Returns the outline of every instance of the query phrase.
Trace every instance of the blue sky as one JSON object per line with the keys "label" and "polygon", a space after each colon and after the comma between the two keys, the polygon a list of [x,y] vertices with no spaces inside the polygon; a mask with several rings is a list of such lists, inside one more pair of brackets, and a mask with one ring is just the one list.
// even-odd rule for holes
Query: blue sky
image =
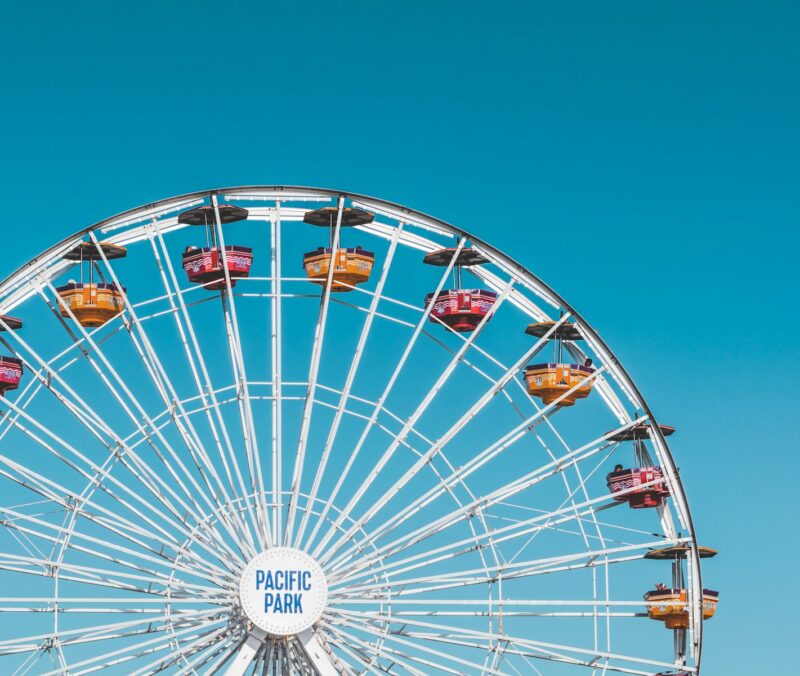
{"label": "blue sky", "polygon": [[661,420],[679,428],[673,444],[702,542],[722,551],[704,570],[707,584],[722,591],[720,613],[707,627],[704,674],[789,673],[797,622],[786,589],[794,589],[793,489],[777,483],[799,471],[794,423],[798,369],[797,266],[800,41],[796,41],[797,6],[776,2],[579,3],[369,2],[306,3],[39,3],[34,11],[23,3],[5,6],[0,54],[3,92],[0,173],[8,247],[2,276],[66,234],[103,217],[158,198],[208,187],[248,184],[303,184],[352,190],[404,203],[462,226],[510,253],[552,285],[594,325],[623,361]]}

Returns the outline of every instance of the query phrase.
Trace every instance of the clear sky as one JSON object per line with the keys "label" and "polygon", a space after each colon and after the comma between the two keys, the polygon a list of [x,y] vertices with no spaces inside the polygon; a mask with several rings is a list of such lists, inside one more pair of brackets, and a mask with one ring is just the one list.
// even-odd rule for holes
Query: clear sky
{"label": "clear sky", "polygon": [[0,177],[7,245],[0,277],[78,227],[144,202],[202,188],[248,184],[301,184],[346,189],[398,201],[458,224],[513,255],[551,284],[595,326],[628,368],[661,421],[679,428],[672,440],[702,542],[722,552],[704,568],[706,585],[721,590],[720,613],[706,626],[705,675],[796,673],[796,544],[792,477],[800,471],[797,436],[798,320],[798,160],[800,119],[798,5],[787,2],[380,2],[95,2],[6,3],[2,15]]}

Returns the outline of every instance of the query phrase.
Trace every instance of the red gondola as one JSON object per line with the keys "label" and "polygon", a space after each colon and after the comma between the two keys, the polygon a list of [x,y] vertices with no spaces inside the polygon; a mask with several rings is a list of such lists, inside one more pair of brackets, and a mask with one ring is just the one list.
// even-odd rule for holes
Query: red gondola
{"label": "red gondola", "polygon": [[247,210],[233,205],[219,204],[215,210],[214,206],[203,206],[194,208],[181,213],[178,218],[179,223],[205,226],[207,235],[207,246],[203,247],[188,246],[182,255],[182,265],[190,282],[201,284],[209,290],[220,290],[227,287],[225,271],[227,266],[231,287],[235,286],[236,279],[249,276],[253,259],[252,248],[235,245],[227,245],[223,248],[218,245],[215,225],[218,212],[220,225],[247,219],[249,214]]}
{"label": "red gondola", "polygon": [[[223,255],[219,247],[205,247],[201,248],[188,246],[182,256],[182,264],[190,282],[201,284],[209,290],[218,290],[226,288]],[[224,256],[231,281],[231,287],[235,286],[236,278],[247,277],[251,268],[253,257],[251,248],[232,245],[226,245]]]}
{"label": "red gondola", "polygon": [[[4,396],[7,391],[17,389],[23,373],[23,368],[22,361],[18,358],[7,356],[0,356],[0,396]],[[0,331],[11,330],[17,330],[22,327],[22,321],[16,318],[4,315],[0,315],[2,322],[0,325]]]}
{"label": "red gondola", "polygon": [[4,396],[7,391],[17,389],[23,372],[23,368],[21,360],[17,358],[8,356],[0,356],[0,396]]}
{"label": "red gondola", "polygon": [[[427,294],[425,298],[425,308],[432,305],[429,317],[431,322],[444,324],[448,329],[457,332],[473,332],[485,316],[489,315],[496,301],[497,296],[496,292],[481,288],[469,289],[463,288],[462,269],[486,263],[488,259],[473,249],[466,247],[461,249],[453,265],[456,288],[440,291],[434,299],[434,293]],[[431,252],[424,257],[423,262],[430,265],[445,267],[450,264],[457,252],[456,248],[446,248]]]}
{"label": "red gondola", "polygon": [[[615,500],[628,503],[630,507],[635,509],[656,507],[671,493],[663,480],[663,475],[660,467],[654,466],[653,467],[633,468],[623,469],[612,472],[607,475],[607,484],[612,496]],[[616,495],[622,491],[629,491],[622,495]]]}
{"label": "red gondola", "polygon": [[[636,509],[658,507],[670,494],[669,488],[664,479],[662,468],[654,465],[644,443],[645,439],[650,437],[650,425],[641,423],[609,437],[612,442],[633,441],[636,467],[626,468],[619,464],[606,476],[607,486],[614,500],[628,503],[631,508]],[[660,429],[665,436],[674,433],[675,429],[661,424]]]}
{"label": "red gondola", "polygon": [[426,307],[433,302],[433,306],[430,313],[430,321],[439,320],[452,330],[458,332],[471,332],[476,328],[484,316],[488,314],[495,302],[497,296],[495,292],[484,289],[453,289],[440,292],[434,301],[432,293],[427,294],[425,300]]}

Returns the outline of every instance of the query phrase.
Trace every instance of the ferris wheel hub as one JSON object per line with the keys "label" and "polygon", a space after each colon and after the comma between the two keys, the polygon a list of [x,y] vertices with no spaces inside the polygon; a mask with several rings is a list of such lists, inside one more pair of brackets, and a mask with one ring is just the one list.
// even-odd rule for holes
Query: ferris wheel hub
{"label": "ferris wheel hub", "polygon": [[319,620],[327,605],[328,585],[323,570],[316,560],[301,550],[288,547],[274,547],[261,552],[248,562],[243,571],[239,587],[241,604],[245,614],[254,625],[272,635],[279,636],[294,635],[309,629]]}

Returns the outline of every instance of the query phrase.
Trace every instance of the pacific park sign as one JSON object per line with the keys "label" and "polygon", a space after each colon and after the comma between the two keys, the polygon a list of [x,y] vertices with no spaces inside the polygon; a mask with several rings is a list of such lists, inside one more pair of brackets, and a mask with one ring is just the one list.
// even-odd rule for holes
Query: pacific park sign
{"label": "pacific park sign", "polygon": [[276,547],[264,551],[254,557],[245,567],[240,582],[240,599],[246,615],[257,626],[272,635],[283,636],[296,634],[310,628],[321,616],[327,604],[328,590],[327,580],[319,564],[305,552],[289,547]]}

